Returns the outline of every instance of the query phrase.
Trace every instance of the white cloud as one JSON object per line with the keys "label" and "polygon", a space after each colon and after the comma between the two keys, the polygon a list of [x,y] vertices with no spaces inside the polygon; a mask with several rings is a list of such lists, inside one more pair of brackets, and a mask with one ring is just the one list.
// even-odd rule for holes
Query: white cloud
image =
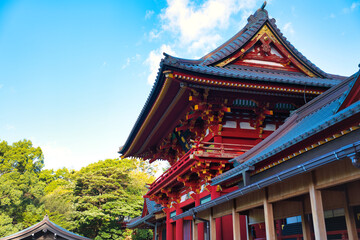
{"label": "white cloud", "polygon": [[148,57],[145,62],[150,68],[150,73],[148,77],[148,82],[151,86],[154,82],[159,68],[159,64],[161,60],[164,56],[163,55],[164,52],[169,54],[173,56],[176,56],[175,52],[172,49],[170,45],[163,44],[159,49],[151,51]]}
{"label": "white cloud", "polygon": [[145,19],[149,19],[153,16],[155,12],[152,10],[147,10],[145,15]]}
{"label": "white cloud", "polygon": [[131,62],[134,62],[138,60],[139,58],[140,60],[140,54],[136,54],[136,55],[130,58],[129,56],[126,60],[126,61],[121,67],[122,70],[126,68],[130,65]]}
{"label": "white cloud", "polygon": [[160,15],[161,25],[160,27],[151,31],[147,36],[149,40],[158,39],[165,41],[161,47],[156,50],[151,51],[145,62],[150,67],[150,74],[148,77],[148,83],[153,84],[158,72],[159,64],[164,52],[175,56],[175,48],[177,52],[182,51],[182,56],[192,58],[203,55],[219,46],[219,42],[223,40],[221,33],[228,29],[233,16],[240,13],[241,23],[237,26],[232,27],[240,29],[244,26],[249,15],[254,13],[254,8],[259,7],[258,0],[203,0],[200,4],[194,0],[167,0],[168,6],[162,10]]}
{"label": "white cloud", "polygon": [[360,5],[360,1],[356,1],[358,2],[353,2],[349,8],[345,8],[343,9],[343,13],[346,14],[351,13],[351,12],[356,10]]}
{"label": "white cloud", "polygon": [[295,32],[292,26],[292,24],[293,23],[289,22],[285,24],[283,28],[283,30],[285,34],[289,34],[293,35]]}
{"label": "white cloud", "polygon": [[353,2],[350,8],[351,10],[352,11],[356,9],[356,8],[360,6],[360,2]]}
{"label": "white cloud", "polygon": [[191,50],[208,48],[208,45],[214,44],[214,39],[219,40],[221,37],[214,37],[218,29],[227,29],[229,22],[231,16],[245,10],[254,8],[256,5],[256,0],[206,0],[200,5],[196,5],[194,1],[188,0],[168,0],[168,7],[163,10],[160,16],[163,22],[162,28],[166,31],[168,31],[174,34],[176,38],[179,38],[180,44],[191,46]]}
{"label": "white cloud", "polygon": [[0,84],[0,89],[3,88],[4,85],[2,84]]}
{"label": "white cloud", "polygon": [[130,64],[131,61],[129,57],[128,59],[127,57],[126,62],[124,65],[122,65],[121,69],[123,69],[127,68]]}
{"label": "white cloud", "polygon": [[156,30],[158,29],[155,29],[151,31],[150,32],[148,35],[149,40],[151,40],[159,38],[161,33],[163,32]]}
{"label": "white cloud", "polygon": [[215,34],[213,35],[209,35],[205,37],[200,38],[194,41],[193,40],[191,44],[188,48],[189,51],[195,51],[199,49],[202,49],[207,52],[212,50],[216,48],[218,44],[217,43],[222,39],[220,35],[219,34]]}

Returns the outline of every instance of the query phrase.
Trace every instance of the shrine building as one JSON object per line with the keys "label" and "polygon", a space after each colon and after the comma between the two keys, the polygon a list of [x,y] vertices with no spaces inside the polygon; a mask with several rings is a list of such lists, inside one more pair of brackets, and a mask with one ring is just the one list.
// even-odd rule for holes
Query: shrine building
{"label": "shrine building", "polygon": [[150,161],[161,160],[170,162],[170,168],[147,187],[142,215],[127,224],[128,228],[153,228],[155,240],[185,240],[304,239],[357,239],[360,231],[360,84],[359,71],[348,78],[327,73],[318,68],[297,50],[283,35],[275,23],[275,19],[270,19],[265,4],[249,17],[246,26],[225,43],[198,60],[183,59],[164,54],[153,88],[127,140],[119,152],[124,157],[135,157]]}
{"label": "shrine building", "polygon": [[46,215],[43,220],[23,230],[8,236],[0,238],[0,240],[51,240],[55,239],[62,240],[92,240],[69,231],[63,228],[49,220],[48,216]]}

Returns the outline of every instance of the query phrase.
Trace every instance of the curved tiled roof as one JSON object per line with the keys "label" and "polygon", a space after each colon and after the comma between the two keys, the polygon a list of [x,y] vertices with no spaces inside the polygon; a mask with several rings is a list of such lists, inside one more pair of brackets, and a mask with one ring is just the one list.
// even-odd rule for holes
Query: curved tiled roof
{"label": "curved tiled roof", "polygon": [[[229,40],[213,51],[198,60],[191,60],[171,57],[181,63],[186,64],[196,64],[202,66],[209,66],[223,59],[228,57],[241,49],[247,42],[251,40],[254,35],[258,32],[265,23],[269,24],[281,40],[295,56],[311,69],[314,73],[315,72],[323,78],[333,79],[338,77],[337,76],[326,73],[323,71],[310,61],[287,40],[276,25],[276,20],[273,18],[269,20],[268,13],[265,9],[260,9],[255,12],[256,13],[248,18],[248,22],[246,26],[242,29]],[[166,53],[166,58],[169,57]]]}
{"label": "curved tiled roof", "polygon": [[[164,76],[163,72],[166,70],[177,70],[191,73],[211,76],[216,77],[223,77],[242,80],[248,80],[303,85],[329,88],[341,82],[345,77],[328,74],[322,71],[302,55],[283,35],[277,27],[275,23],[275,19],[269,19],[267,11],[261,8],[248,18],[248,22],[246,26],[236,34],[232,38],[216,49],[200,59],[193,60],[177,58],[164,53],[165,58],[161,60],[159,70],[152,89],[148,98],[129,136],[124,145],[119,152],[127,157],[127,152],[158,96],[164,82]],[[241,49],[261,28],[264,24],[268,24],[283,43],[294,55],[294,57],[300,61],[319,77],[309,77],[301,73],[285,72],[285,71],[265,69],[260,70],[259,68],[230,65],[223,67],[219,67],[213,66],[218,62],[225,59]]]}
{"label": "curved tiled roof", "polygon": [[209,66],[187,63],[182,62],[184,61],[179,61],[175,58],[171,57],[164,58],[164,64],[184,70],[191,71],[195,73],[206,74],[213,76],[224,77],[239,79],[262,81],[269,82],[286,83],[304,85],[310,86],[331,87],[336,85],[342,82],[338,79],[330,78],[319,78],[309,77],[303,74],[289,72],[277,70],[264,69],[260,70],[259,68],[248,67],[246,70],[240,66],[236,65],[229,65],[225,67]]}
{"label": "curved tiled roof", "polygon": [[27,228],[21,231],[5,237],[0,239],[3,240],[19,240],[24,239],[37,233],[41,231],[44,232],[48,231],[69,240],[92,240],[89,238],[87,238],[74,233],[69,231],[50,221],[47,215],[46,215],[42,221]]}
{"label": "curved tiled roof", "polygon": [[127,228],[135,228],[139,226],[141,224],[146,223],[146,221],[147,221],[154,217],[154,215],[155,214],[151,213],[142,218],[140,217],[138,217],[131,222],[127,224]]}
{"label": "curved tiled roof", "polygon": [[150,200],[151,199],[145,198],[145,202],[146,202],[149,213],[152,213],[160,211],[164,208],[163,207],[155,202]]}
{"label": "curved tiled roof", "polygon": [[[244,154],[232,160],[236,166],[236,167],[212,179],[212,185],[216,185],[240,175],[243,169],[263,161],[276,154],[306,139],[343,120],[360,112],[360,101],[338,112],[339,108],[349,92],[355,81],[360,78],[360,72],[358,72],[337,86],[328,90],[328,91],[314,99],[310,102],[294,112],[284,124],[280,128],[258,145]],[[245,161],[243,164],[239,163]],[[348,90],[344,90],[348,87]]]}
{"label": "curved tiled roof", "polygon": [[157,204],[153,201],[147,198],[145,198],[145,203],[147,206],[148,211],[148,215],[147,215],[143,217],[139,216],[135,218],[127,224],[127,227],[130,228],[134,228],[144,223],[148,220],[150,220],[153,216],[154,218],[154,213],[161,211],[163,208],[161,205]]}
{"label": "curved tiled roof", "polygon": [[121,148],[119,152],[121,154],[125,154],[130,145],[139,129],[140,129],[142,123],[146,117],[151,108],[152,104],[156,101],[157,95],[161,89],[163,80],[162,76],[164,59],[162,59],[160,63],[160,67],[158,71],[156,79],[149,95],[143,107],[137,120],[136,121],[134,126],[130,133],[130,134],[124,145]]}

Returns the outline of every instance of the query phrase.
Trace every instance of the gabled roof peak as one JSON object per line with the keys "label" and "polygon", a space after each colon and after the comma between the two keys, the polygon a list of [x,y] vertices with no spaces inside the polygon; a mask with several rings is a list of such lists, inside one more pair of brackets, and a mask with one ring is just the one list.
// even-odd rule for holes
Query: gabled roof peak
{"label": "gabled roof peak", "polygon": [[163,59],[162,63],[176,66],[180,64],[195,65],[206,67],[224,67],[230,64],[234,64],[273,69],[288,71],[300,72],[310,77],[314,77],[326,79],[338,79],[342,78],[324,72],[312,63],[295,48],[283,35],[280,30],[276,25],[276,20],[273,18],[269,19],[268,12],[265,10],[266,2],[253,14],[248,17],[248,21],[244,28],[227,41],[214,50],[199,59],[195,60],[185,59],[174,57],[164,53],[165,58]]}
{"label": "gabled roof peak", "polygon": [[[269,19],[267,10],[264,9],[266,5],[266,0],[261,7],[253,14],[249,16],[247,20],[248,22],[246,26],[247,29],[251,28],[252,26],[260,20],[264,20]],[[272,20],[275,21],[275,19]]]}
{"label": "gabled roof peak", "polygon": [[191,75],[197,80],[197,77],[224,78],[234,81],[245,82],[254,81],[254,82],[287,84],[292,85],[311,86],[323,88],[328,88],[337,84],[345,78],[333,75],[324,72],[313,64],[300,53],[283,35],[280,30],[276,25],[274,19],[269,19],[268,12],[264,9],[265,4],[248,18],[248,24],[226,42],[214,50],[199,59],[194,60],[175,57],[165,53],[163,58],[160,63],[160,67],[154,85],[137,121],[126,142],[119,152],[125,157],[130,156],[139,156],[143,153],[145,148],[151,146],[148,140],[145,145],[141,139],[149,138],[143,132],[143,128],[152,133],[153,130],[147,125],[151,120],[151,124],[157,124],[152,115],[155,111],[159,111],[159,114],[163,114],[162,110],[151,110],[157,109],[156,104],[160,104],[159,96],[165,96],[170,86],[169,81],[166,81],[168,71],[172,71],[182,73]]}

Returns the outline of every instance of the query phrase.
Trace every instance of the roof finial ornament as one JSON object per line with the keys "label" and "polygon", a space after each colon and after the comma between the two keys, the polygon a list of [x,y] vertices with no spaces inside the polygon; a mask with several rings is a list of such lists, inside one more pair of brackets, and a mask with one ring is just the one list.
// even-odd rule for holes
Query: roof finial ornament
{"label": "roof finial ornament", "polygon": [[267,3],[265,0],[262,6],[261,5],[261,10],[265,10],[264,9]]}
{"label": "roof finial ornament", "polygon": [[260,20],[263,21],[267,19],[268,19],[268,14],[267,10],[264,9],[267,3],[267,1],[264,1],[263,5],[252,15],[249,16],[248,20],[248,24],[246,26],[247,30],[248,29],[254,24]]}

